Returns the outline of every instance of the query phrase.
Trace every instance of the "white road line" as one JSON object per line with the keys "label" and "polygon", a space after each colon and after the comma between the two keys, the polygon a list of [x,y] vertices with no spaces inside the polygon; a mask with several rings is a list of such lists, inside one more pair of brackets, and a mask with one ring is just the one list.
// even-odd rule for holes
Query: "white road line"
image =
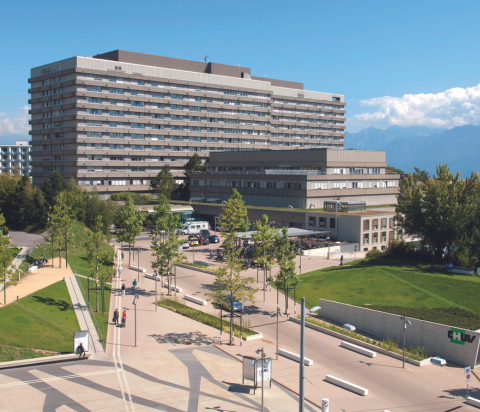
{"label": "white road line", "polygon": [[[117,374],[117,376],[124,404],[125,410],[127,412],[129,411],[127,402],[124,391],[122,382],[123,368],[120,369],[118,366],[115,353],[117,344],[117,334],[120,334],[119,328],[115,324],[114,329],[113,355],[113,358]],[[117,292],[116,299],[115,297],[116,308],[121,308],[120,303],[121,303],[121,290],[119,289],[120,279],[118,276],[116,284],[117,288],[120,292]],[[117,258],[117,263],[120,263],[120,259]],[[121,256],[121,252],[119,250],[119,257]],[[116,266],[119,267],[119,265]],[[119,341],[118,344],[119,347]]]}
{"label": "white road line", "polygon": [[36,383],[47,382],[61,380],[66,380],[86,377],[98,375],[108,374],[118,372],[114,369],[111,370],[92,372],[82,374],[78,374],[68,375],[56,377],[41,379],[36,379],[27,381],[13,382],[2,384],[0,384],[0,388],[11,387],[23,385],[30,385]]}

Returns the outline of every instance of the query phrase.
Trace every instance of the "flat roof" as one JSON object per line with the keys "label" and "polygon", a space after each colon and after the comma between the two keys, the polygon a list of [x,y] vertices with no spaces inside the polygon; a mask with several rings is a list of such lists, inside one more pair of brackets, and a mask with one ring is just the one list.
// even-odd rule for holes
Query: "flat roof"
{"label": "flat roof", "polygon": [[[320,231],[313,230],[309,230],[297,228],[288,228],[287,231],[288,237],[303,237],[322,234],[329,234],[333,231],[324,230]],[[251,239],[252,237],[257,231],[249,231],[245,232],[238,232],[236,237],[238,238],[247,239]]]}
{"label": "flat roof", "polygon": [[[170,203],[170,213],[179,213],[192,212],[193,214],[194,210],[193,207],[188,205],[171,205]],[[135,209],[141,212],[154,213],[154,207],[157,205],[137,205]]]}

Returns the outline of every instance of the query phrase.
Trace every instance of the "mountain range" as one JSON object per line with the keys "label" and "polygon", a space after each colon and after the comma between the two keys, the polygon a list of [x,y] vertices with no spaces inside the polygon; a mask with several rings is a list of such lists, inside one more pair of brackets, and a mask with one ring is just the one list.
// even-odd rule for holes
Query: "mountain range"
{"label": "mountain range", "polygon": [[386,152],[386,161],[388,165],[411,173],[415,167],[426,171],[431,175],[435,173],[437,165],[446,163],[453,173],[461,172],[462,178],[468,177],[472,171],[479,172],[480,168],[479,159],[476,158],[480,153],[480,126],[461,126],[450,129],[434,129],[421,126],[407,127],[391,126],[385,130],[370,128],[364,129],[357,133],[346,132],[346,142],[345,149],[370,150],[381,150]]}

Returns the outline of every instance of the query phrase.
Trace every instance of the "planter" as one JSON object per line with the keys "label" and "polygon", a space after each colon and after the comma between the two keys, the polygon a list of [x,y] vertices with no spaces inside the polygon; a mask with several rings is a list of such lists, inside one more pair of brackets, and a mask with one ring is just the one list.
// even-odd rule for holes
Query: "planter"
{"label": "planter", "polygon": [[[352,338],[348,336],[314,324],[310,323],[306,321],[305,323],[306,327],[320,332],[325,333],[340,339],[368,349],[394,358],[402,360],[404,356],[382,348],[375,345],[369,344],[360,340]],[[406,357],[404,362],[412,364],[416,366],[425,366],[431,364],[431,358],[429,358],[419,361]],[[289,320],[295,323],[300,324],[301,320],[290,316]]]}
{"label": "planter", "polygon": [[180,264],[176,266],[189,269],[200,272],[211,274],[213,275],[214,273],[213,271],[205,269],[198,268],[196,267],[183,264]]}

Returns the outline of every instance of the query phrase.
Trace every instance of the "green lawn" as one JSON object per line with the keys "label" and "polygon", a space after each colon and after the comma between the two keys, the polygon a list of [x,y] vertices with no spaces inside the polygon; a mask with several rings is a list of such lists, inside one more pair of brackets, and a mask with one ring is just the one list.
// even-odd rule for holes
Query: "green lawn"
{"label": "green lawn", "polygon": [[2,319],[0,323],[0,344],[24,348],[40,349],[57,352],[73,352],[73,333],[79,330],[79,325],[64,281],[60,281],[48,287],[38,291],[18,301],[0,309],[0,315]]}
{"label": "green lawn", "polygon": [[361,306],[367,303],[374,305],[380,305],[435,308],[440,307],[451,307],[460,304],[464,308],[478,313],[480,309],[480,303],[478,299],[480,295],[480,278],[460,275],[448,275],[443,273],[441,265],[425,264],[417,262],[381,259],[364,259],[342,267],[334,267],[307,273],[301,276],[302,281],[295,290],[297,299],[304,296],[309,307],[318,305],[319,298]]}

